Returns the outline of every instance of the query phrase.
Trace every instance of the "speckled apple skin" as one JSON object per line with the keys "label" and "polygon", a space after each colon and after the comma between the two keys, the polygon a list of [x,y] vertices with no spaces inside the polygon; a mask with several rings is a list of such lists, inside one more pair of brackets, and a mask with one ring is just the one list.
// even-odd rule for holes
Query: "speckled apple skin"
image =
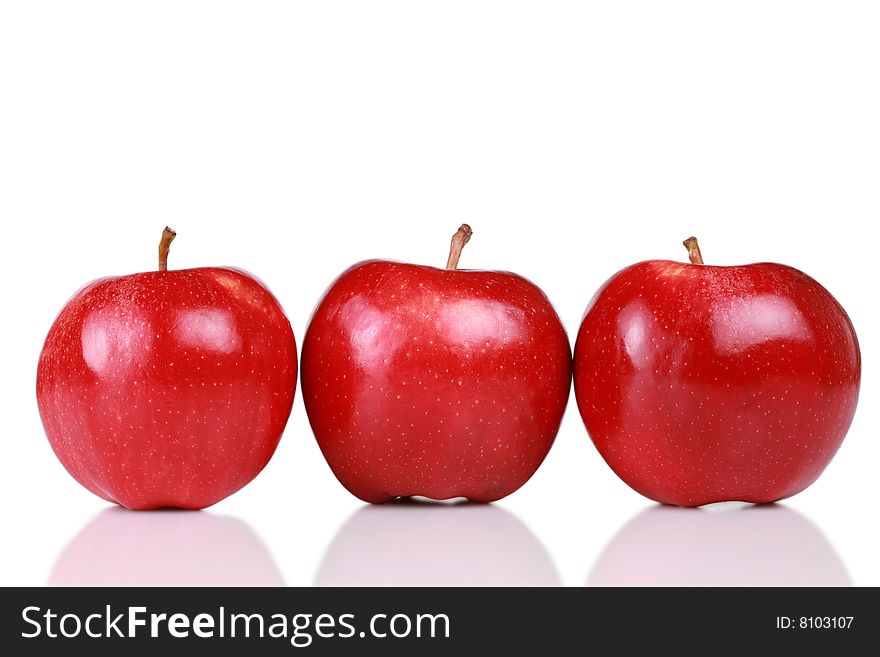
{"label": "speckled apple skin", "polygon": [[662,503],[692,507],[720,501],[772,502],[797,494],[816,480],[838,449],[853,419],[858,397],[861,363],[857,339],[851,322],[839,303],[816,281],[792,267],[768,263],[727,267],[648,261],[624,269],[609,280],[590,302],[577,337],[574,355],[575,396],[584,423],[599,452],[618,476],[642,495]]}
{"label": "speckled apple skin", "polygon": [[206,508],[233,493],[253,479],[272,458],[290,413],[296,385],[296,348],[290,324],[277,300],[262,283],[247,273],[232,268],[203,268],[152,272],[98,280],[84,287],[67,303],[52,326],[40,356],[37,379],[37,399],[46,434],[58,458],[75,479],[98,496],[131,509],[170,507],[193,509]]}
{"label": "speckled apple skin", "polygon": [[488,503],[514,492],[532,476],[551,448],[567,404],[571,383],[571,353],[567,335],[552,305],[538,287],[522,277],[507,272],[450,270],[385,261],[367,261],[350,268],[335,281],[318,304],[304,339],[302,357],[303,398],[315,436],[334,474],[349,491],[366,502],[378,503],[419,494],[437,500],[458,497]]}

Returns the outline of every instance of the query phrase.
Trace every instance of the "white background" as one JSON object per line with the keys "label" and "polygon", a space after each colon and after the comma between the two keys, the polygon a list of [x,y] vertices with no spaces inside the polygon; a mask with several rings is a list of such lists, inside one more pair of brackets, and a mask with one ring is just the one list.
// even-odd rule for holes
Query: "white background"
{"label": "white background", "polygon": [[[877,220],[880,215],[880,6],[873,2],[629,2],[42,2],[33,0],[0,4],[0,216],[3,240],[2,378],[3,453],[0,466],[3,518],[1,584],[90,583],[310,583],[813,584],[880,585],[880,534],[877,530],[878,386]],[[775,508],[728,505],[693,511],[662,509],[631,491],[608,469],[589,441],[572,401],[547,462],[521,491],[490,507],[365,507],[335,482],[311,435],[299,394],[279,449],[264,473],[245,489],[205,513],[128,513],[115,510],[77,485],[56,461],[42,432],[34,394],[36,363],[45,333],[68,296],[91,278],[154,269],[157,241],[165,223],[178,230],[170,267],[235,264],[264,279],[282,302],[300,343],[311,311],[329,281],[355,261],[376,256],[443,266],[450,236],[463,220],[475,228],[462,267],[510,269],[531,278],[551,297],[572,337],[596,287],[621,267],[648,258],[685,259],[681,239],[696,233],[709,264],[780,261],[802,269],[824,283],[848,310],[861,339],[864,367],[861,403],[844,447],[814,487]]]}

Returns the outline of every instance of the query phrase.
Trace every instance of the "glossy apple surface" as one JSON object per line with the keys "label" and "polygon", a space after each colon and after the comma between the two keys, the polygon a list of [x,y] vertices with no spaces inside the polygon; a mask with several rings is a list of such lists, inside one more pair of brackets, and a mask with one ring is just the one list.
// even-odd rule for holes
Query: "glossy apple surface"
{"label": "glossy apple surface", "polygon": [[37,387],[39,409],[52,449],[73,477],[96,495],[131,509],[174,507],[194,509],[210,506],[244,486],[260,472],[274,452],[290,413],[296,382],[296,351],[291,327],[279,303],[260,281],[236,268],[208,268],[149,272],[98,280],[84,287],[66,304],[50,330],[39,360]]}
{"label": "glossy apple surface", "polygon": [[570,390],[571,356],[567,336],[550,302],[536,285],[509,272],[444,269],[385,261],[367,261],[351,267],[334,282],[318,305],[304,339],[301,374],[305,406],[316,438],[334,474],[349,491],[365,501],[376,503],[417,495],[438,499],[461,497],[480,502],[497,500],[515,491],[531,477],[550,449],[561,421]]}
{"label": "glossy apple surface", "polygon": [[855,413],[860,379],[860,354],[855,332],[843,308],[818,282],[792,267],[767,263],[727,267],[650,260],[622,270],[602,287],[587,309],[576,342],[574,360],[575,397],[592,441],[612,469],[637,492],[662,503],[689,506],[732,500],[760,503],[776,501],[800,492],[817,478],[839,448]]}

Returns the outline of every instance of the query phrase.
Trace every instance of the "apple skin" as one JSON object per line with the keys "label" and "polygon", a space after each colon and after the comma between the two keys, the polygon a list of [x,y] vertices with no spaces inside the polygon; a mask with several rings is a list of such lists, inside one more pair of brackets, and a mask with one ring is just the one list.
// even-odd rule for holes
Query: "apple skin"
{"label": "apple skin", "polygon": [[843,308],[818,282],[792,267],[768,263],[729,267],[650,260],[624,269],[605,283],[587,308],[574,348],[574,392],[583,421],[597,449],[615,473],[638,493],[665,504],[693,507],[720,501],[773,502],[799,493],[817,479],[840,446],[856,409],[860,379],[860,352],[853,327]]}
{"label": "apple skin", "polygon": [[552,305],[537,286],[516,274],[494,271],[447,270],[375,259],[352,266],[333,283],[316,308],[303,342],[301,377],[305,407],[319,446],[336,477],[354,496],[374,504],[417,495],[439,500],[462,496],[474,502],[492,502],[513,493],[531,477],[548,453],[560,425],[571,387],[571,353],[567,335]]}
{"label": "apple skin", "polygon": [[232,494],[253,479],[272,457],[290,413],[296,385],[296,348],[290,324],[277,300],[261,282],[243,271],[230,268],[199,268],[184,270],[150,272],[98,280],[85,286],[67,303],[52,326],[40,356],[37,380],[37,399],[46,434],[58,458],[74,478],[99,497],[133,510],[172,507],[200,510]]}

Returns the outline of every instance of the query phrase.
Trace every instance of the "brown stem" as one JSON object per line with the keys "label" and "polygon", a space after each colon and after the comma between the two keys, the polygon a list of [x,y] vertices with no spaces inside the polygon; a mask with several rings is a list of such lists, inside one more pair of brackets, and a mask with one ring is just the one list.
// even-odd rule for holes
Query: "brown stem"
{"label": "brown stem", "polygon": [[684,240],[683,244],[688,250],[688,255],[691,263],[700,265],[704,264],[697,238],[692,236]]}
{"label": "brown stem", "polygon": [[163,231],[161,240],[159,246],[159,271],[167,271],[167,263],[170,246],[176,236],[176,232],[172,229],[166,226]]}
{"label": "brown stem", "polygon": [[449,254],[446,266],[446,270],[453,270],[457,269],[462,250],[469,240],[472,235],[472,228],[467,224],[462,224],[456,233],[452,237]]}

